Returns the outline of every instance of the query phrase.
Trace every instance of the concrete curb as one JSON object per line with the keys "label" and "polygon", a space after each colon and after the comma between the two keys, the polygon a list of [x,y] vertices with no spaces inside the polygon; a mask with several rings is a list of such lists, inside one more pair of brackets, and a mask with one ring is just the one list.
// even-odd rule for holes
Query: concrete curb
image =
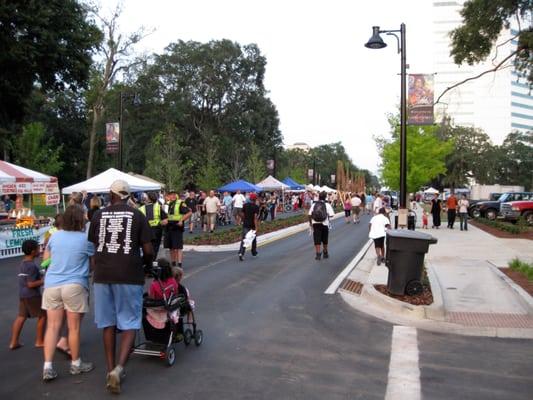
{"label": "concrete curb", "polygon": [[444,305],[444,298],[442,292],[440,283],[432,265],[428,263],[426,269],[432,292],[433,298],[433,304],[425,307],[425,314],[426,318],[435,320],[444,321],[446,317],[446,313]]}
{"label": "concrete curb", "polygon": [[[300,224],[278,230],[261,235],[257,239],[257,243],[258,247],[283,239],[306,230],[309,226],[308,221]],[[221,245],[184,245],[183,251],[198,252],[221,252],[238,251],[240,247],[240,241],[234,243]],[[344,212],[338,212],[331,220],[335,220],[344,215]]]}
{"label": "concrete curb", "polygon": [[528,311],[528,314],[533,315],[533,297],[528,294],[525,290],[518,285],[510,278],[502,272],[496,266],[489,262],[488,263],[489,267],[495,274],[495,275],[509,285],[512,290],[514,291],[523,307]]}

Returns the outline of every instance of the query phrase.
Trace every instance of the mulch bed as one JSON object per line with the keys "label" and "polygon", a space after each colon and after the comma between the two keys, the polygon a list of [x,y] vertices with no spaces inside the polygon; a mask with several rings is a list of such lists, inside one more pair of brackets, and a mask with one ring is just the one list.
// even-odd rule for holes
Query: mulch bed
{"label": "mulch bed", "polygon": [[474,220],[469,220],[469,224],[471,224],[480,229],[496,237],[510,239],[508,238],[517,239],[526,239],[533,240],[533,231],[531,230],[517,234],[512,233],[503,231],[493,227],[477,222]]}
{"label": "mulch bed", "polygon": [[509,268],[500,268],[500,272],[501,271],[511,279],[518,285],[524,289],[529,295],[533,296],[533,281],[530,280],[524,275],[521,272],[513,270]]}
{"label": "mulch bed", "polygon": [[389,293],[386,285],[375,285],[375,289],[381,293],[394,299],[414,305],[431,305],[433,302],[433,298],[430,286],[426,285],[423,285],[424,289],[422,293],[416,296],[400,295],[396,295]]}

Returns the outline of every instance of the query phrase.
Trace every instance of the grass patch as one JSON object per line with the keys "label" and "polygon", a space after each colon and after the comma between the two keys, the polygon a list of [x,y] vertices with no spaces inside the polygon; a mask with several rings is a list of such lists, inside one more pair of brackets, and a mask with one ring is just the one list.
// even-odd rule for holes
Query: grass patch
{"label": "grass patch", "polygon": [[484,218],[476,218],[475,221],[494,228],[499,230],[513,234],[520,234],[528,231],[528,227],[522,223],[519,223],[515,225],[513,224],[497,221],[491,220]]}
{"label": "grass patch", "polygon": [[[235,243],[241,240],[242,232],[242,227],[234,227],[226,230],[192,238],[185,238],[184,243],[188,245],[218,245]],[[259,230],[259,235],[264,234],[282,229],[303,223],[308,221],[308,216],[300,214],[300,215],[290,217],[282,219],[278,219],[273,221],[266,221],[261,223]]]}
{"label": "grass patch", "polygon": [[528,280],[533,281],[533,264],[521,260],[517,258],[515,258],[509,262],[509,268],[522,274],[528,278]]}

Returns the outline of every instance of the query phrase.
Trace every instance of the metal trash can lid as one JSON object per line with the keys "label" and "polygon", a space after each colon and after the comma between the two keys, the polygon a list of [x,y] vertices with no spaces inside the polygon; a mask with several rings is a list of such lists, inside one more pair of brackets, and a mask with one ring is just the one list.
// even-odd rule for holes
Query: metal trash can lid
{"label": "metal trash can lid", "polygon": [[432,244],[437,243],[437,239],[431,235],[424,233],[416,231],[403,229],[397,229],[393,230],[387,230],[386,232],[387,236],[397,238],[408,239],[428,241]]}

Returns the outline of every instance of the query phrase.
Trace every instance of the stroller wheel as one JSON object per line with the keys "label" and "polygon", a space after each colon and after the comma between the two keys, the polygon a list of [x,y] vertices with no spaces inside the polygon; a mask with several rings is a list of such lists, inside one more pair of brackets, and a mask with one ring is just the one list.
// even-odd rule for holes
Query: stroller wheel
{"label": "stroller wheel", "polygon": [[187,346],[192,342],[193,338],[193,334],[191,330],[190,329],[186,329],[184,332],[184,344]]}
{"label": "stroller wheel", "polygon": [[168,366],[170,366],[174,365],[176,358],[175,350],[174,346],[172,346],[168,348],[165,353],[165,360]]}
{"label": "stroller wheel", "polygon": [[195,344],[196,346],[200,346],[203,342],[203,331],[201,330],[196,330],[196,333],[194,337]]}

